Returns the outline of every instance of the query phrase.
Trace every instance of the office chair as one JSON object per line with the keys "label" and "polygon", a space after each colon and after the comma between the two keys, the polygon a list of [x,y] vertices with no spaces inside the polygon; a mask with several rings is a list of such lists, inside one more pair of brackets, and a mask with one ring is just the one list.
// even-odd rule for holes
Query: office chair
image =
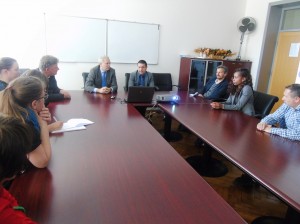
{"label": "office chair", "polygon": [[252,91],[254,92],[254,104],[255,114],[254,116],[259,119],[261,119],[268,115],[272,109],[276,102],[278,102],[279,98],[276,96],[256,91]]}
{"label": "office chair", "polygon": [[[172,82],[172,78],[170,73],[152,73],[153,75],[154,83],[156,91],[172,91],[172,90],[174,86],[179,88],[179,86],[177,85],[173,85]],[[128,83],[130,75],[130,73],[125,73],[125,80],[124,91],[128,91]]]}
{"label": "office chair", "polygon": [[88,72],[84,72],[82,73],[83,81],[83,85],[82,89],[84,89],[87,77],[89,73]]}
{"label": "office chair", "polygon": [[130,74],[131,73],[125,73],[125,80],[124,91],[127,92],[128,90],[128,85]]}
{"label": "office chair", "polygon": [[156,88],[157,91],[172,91],[174,86],[178,88],[180,87],[177,85],[173,85],[172,82],[172,77],[170,73],[151,73],[153,74],[154,84]]}

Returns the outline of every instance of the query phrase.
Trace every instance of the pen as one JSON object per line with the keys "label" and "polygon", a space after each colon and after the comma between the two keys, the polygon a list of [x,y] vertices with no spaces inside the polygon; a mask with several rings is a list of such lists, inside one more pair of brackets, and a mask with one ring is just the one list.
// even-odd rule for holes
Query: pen
{"label": "pen", "polygon": [[57,122],[58,121],[56,117],[54,115],[53,117],[54,121]]}

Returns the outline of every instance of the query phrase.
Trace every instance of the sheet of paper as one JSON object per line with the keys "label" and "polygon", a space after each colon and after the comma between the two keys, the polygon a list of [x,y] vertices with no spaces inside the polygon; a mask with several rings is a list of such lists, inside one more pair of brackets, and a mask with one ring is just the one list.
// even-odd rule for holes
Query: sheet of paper
{"label": "sheet of paper", "polygon": [[63,128],[59,130],[53,131],[50,133],[59,133],[71,131],[84,130],[87,128],[84,126],[80,126],[82,127],[78,127],[66,128],[65,130],[63,126]]}
{"label": "sheet of paper", "polygon": [[289,54],[289,57],[298,57],[299,53],[300,45],[300,43],[291,43]]}
{"label": "sheet of paper", "polygon": [[77,119],[71,119],[66,122],[68,125],[75,127],[77,127],[85,125],[93,124],[94,122],[91,121],[86,119],[79,118]]}
{"label": "sheet of paper", "polygon": [[64,123],[63,124],[62,128],[60,130],[52,131],[52,133],[58,133],[70,131],[82,130],[86,129],[85,125],[89,125],[95,123],[89,120],[80,118],[75,118],[77,119],[71,119]]}

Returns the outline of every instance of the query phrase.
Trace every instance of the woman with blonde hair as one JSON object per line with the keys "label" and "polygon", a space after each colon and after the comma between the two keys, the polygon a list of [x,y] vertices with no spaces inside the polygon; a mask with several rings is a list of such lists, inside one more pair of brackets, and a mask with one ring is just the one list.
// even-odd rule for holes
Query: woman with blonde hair
{"label": "woman with blonde hair", "polygon": [[37,115],[42,111],[45,106],[43,101],[48,97],[44,90],[42,82],[38,78],[32,77],[19,77],[13,81],[8,85],[6,89],[0,92],[0,112],[17,118],[29,126],[33,133],[33,138],[31,150],[27,155],[28,159],[33,166],[39,168],[43,168],[47,166],[49,161],[51,157],[51,147],[49,138],[49,134],[47,122],[48,118]]}
{"label": "woman with blonde hair", "polygon": [[[33,69],[31,70],[29,70],[22,74],[22,78],[24,76],[28,76],[35,77],[42,81],[45,92],[48,92],[46,91],[48,88],[48,78],[42,74],[39,70]],[[55,121],[54,123],[48,124],[48,126],[49,132],[50,132],[61,129],[63,125],[63,122],[61,121]],[[44,107],[39,113],[39,115],[44,118],[45,118],[48,123],[51,121],[51,115],[48,108],[46,107]],[[49,102],[48,103],[46,98],[45,100],[45,106],[47,106]]]}

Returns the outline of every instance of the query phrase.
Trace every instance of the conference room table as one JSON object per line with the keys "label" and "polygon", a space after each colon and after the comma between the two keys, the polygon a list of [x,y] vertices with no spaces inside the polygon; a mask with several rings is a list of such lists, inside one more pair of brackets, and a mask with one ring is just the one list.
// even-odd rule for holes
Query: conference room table
{"label": "conference room table", "polygon": [[[50,103],[49,108],[51,112],[57,119],[65,122],[72,118],[83,118],[91,120],[95,124],[88,125],[85,130],[51,134],[50,139],[52,147],[52,157],[47,168],[41,169],[32,169],[17,177],[9,190],[17,199],[20,205],[24,206],[28,216],[39,223],[67,224],[82,223],[195,223],[233,223],[246,223],[229,204],[215,192],[202,177],[195,172],[186,162],[137,110],[132,104],[126,104],[121,100],[125,97],[122,92],[118,93],[116,99],[111,99],[110,95],[92,94],[82,91],[71,91],[72,100],[62,102]],[[193,99],[186,98],[187,102],[193,103]]]}
{"label": "conference room table", "polygon": [[[174,105],[164,104],[159,104],[159,106],[166,114],[168,118],[172,118],[177,120],[214,149],[221,154],[238,167],[287,204],[289,208],[288,214],[298,219],[299,221],[300,203],[300,142],[291,140],[278,136],[259,131],[255,128],[260,120],[237,111],[229,111],[212,109],[209,101],[200,97],[196,97],[197,104],[191,104],[179,103]],[[169,132],[170,125],[165,131]]]}

